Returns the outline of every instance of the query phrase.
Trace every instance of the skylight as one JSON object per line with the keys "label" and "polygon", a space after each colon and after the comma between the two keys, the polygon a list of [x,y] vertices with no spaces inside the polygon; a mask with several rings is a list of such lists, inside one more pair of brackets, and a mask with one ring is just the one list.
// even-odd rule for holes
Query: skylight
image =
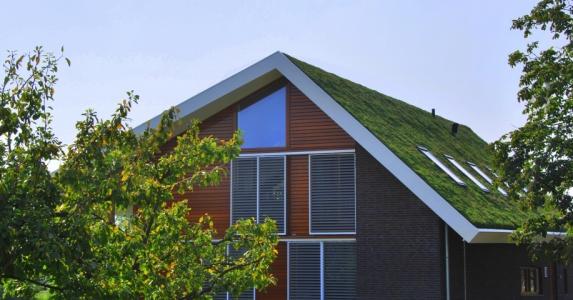
{"label": "skylight", "polygon": [[430,151],[423,147],[418,146],[418,149],[426,156],[432,161],[442,170],[459,185],[466,186],[465,182],[464,182],[454,173],[445,165],[433,155]]}
{"label": "skylight", "polygon": [[[482,177],[490,184],[493,184],[493,180],[475,164],[471,162],[468,161],[468,163],[472,169],[476,172]],[[498,187],[498,191],[503,195],[506,196],[508,195],[506,191],[500,187]],[[497,176],[492,170],[488,168],[492,173],[496,178]]]}
{"label": "skylight", "polygon": [[452,157],[448,155],[445,155],[449,162],[451,163],[461,172],[467,177],[474,183],[482,190],[489,193],[489,189],[484,185],[476,178],[469,172],[464,168]]}

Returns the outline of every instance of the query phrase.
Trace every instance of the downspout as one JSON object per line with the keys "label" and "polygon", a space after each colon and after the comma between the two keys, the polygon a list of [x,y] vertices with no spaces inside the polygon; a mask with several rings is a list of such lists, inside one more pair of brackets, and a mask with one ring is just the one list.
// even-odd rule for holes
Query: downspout
{"label": "downspout", "polygon": [[463,242],[463,273],[464,291],[464,300],[467,300],[467,273],[466,254],[466,243],[465,241],[461,241]]}
{"label": "downspout", "polygon": [[445,253],[445,274],[446,294],[446,300],[450,300],[450,278],[449,257],[449,244],[448,229],[448,225],[444,223],[444,233]]}

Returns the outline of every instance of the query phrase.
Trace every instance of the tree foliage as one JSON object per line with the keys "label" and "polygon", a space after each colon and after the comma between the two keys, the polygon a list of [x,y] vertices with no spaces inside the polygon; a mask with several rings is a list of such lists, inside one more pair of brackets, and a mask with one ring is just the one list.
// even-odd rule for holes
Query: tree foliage
{"label": "tree foliage", "polygon": [[[276,225],[271,219],[259,225],[252,219],[242,220],[230,226],[221,238],[217,239],[213,222],[208,215],[189,221],[190,207],[186,200],[174,201],[174,193],[183,193],[198,187],[217,185],[226,173],[226,165],[239,154],[241,141],[238,134],[225,141],[210,137],[200,138],[198,123],[193,123],[185,133],[177,137],[176,147],[167,151],[163,145],[174,136],[172,131],[177,111],[173,108],[164,113],[158,126],[137,134],[129,127],[128,116],[132,105],[138,102],[138,97],[130,91],[110,119],[100,119],[94,111],[87,111],[76,125],[77,135],[72,144],[64,148],[54,135],[50,125],[51,115],[48,103],[53,100],[57,66],[60,59],[37,48],[33,54],[21,56],[12,53],[5,62],[6,78],[2,87],[2,106],[0,112],[0,249],[0,276],[4,297],[28,297],[42,288],[47,288],[54,298],[88,298],[123,299],[127,298],[182,299],[209,299],[217,293],[228,291],[235,296],[252,287],[263,288],[275,281],[268,268],[276,256]],[[47,168],[47,161],[55,159],[63,161],[60,168],[51,175]],[[230,249],[242,254],[229,256]]]}
{"label": "tree foliage", "polygon": [[[513,29],[521,30],[529,42],[525,50],[512,53],[509,57],[509,64],[513,67],[522,66],[518,99],[525,104],[524,114],[528,116],[524,126],[506,135],[494,144],[497,165],[501,176],[499,182],[505,182],[509,184],[510,197],[519,201],[533,216],[519,228],[513,236],[517,242],[529,245],[534,255],[569,262],[573,252],[573,205],[572,201],[573,173],[573,9],[573,2],[566,0],[542,0],[528,14],[513,21]],[[567,233],[563,239],[546,240],[547,231],[562,230]],[[553,42],[541,44],[532,38],[544,34],[549,34]]]}

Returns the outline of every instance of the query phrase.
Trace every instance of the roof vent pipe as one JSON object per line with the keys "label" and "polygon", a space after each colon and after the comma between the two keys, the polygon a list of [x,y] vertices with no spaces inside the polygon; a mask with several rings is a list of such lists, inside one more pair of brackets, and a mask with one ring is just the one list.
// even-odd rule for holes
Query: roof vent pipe
{"label": "roof vent pipe", "polygon": [[451,129],[451,134],[454,136],[456,136],[458,132],[459,124],[457,123],[453,123]]}
{"label": "roof vent pipe", "polygon": [[432,113],[432,117],[435,117],[435,110],[433,107],[431,111]]}

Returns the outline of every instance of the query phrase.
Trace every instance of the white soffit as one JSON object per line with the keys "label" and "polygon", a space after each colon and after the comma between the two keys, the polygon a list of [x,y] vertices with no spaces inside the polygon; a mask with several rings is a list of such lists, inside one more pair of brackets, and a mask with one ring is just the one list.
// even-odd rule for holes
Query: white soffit
{"label": "white soffit", "polygon": [[[281,52],[276,52],[271,55],[176,106],[179,111],[176,130],[176,135],[186,129],[186,120],[195,119],[203,120],[271,82],[283,76],[300,90],[387,169],[407,187],[435,213],[467,242],[491,242],[495,243],[508,242],[506,232],[487,229],[480,229],[473,225],[408,166],[401,160],[376,137],[341,106]],[[158,125],[161,114],[134,128],[135,133],[141,134],[148,126],[154,127]]]}

